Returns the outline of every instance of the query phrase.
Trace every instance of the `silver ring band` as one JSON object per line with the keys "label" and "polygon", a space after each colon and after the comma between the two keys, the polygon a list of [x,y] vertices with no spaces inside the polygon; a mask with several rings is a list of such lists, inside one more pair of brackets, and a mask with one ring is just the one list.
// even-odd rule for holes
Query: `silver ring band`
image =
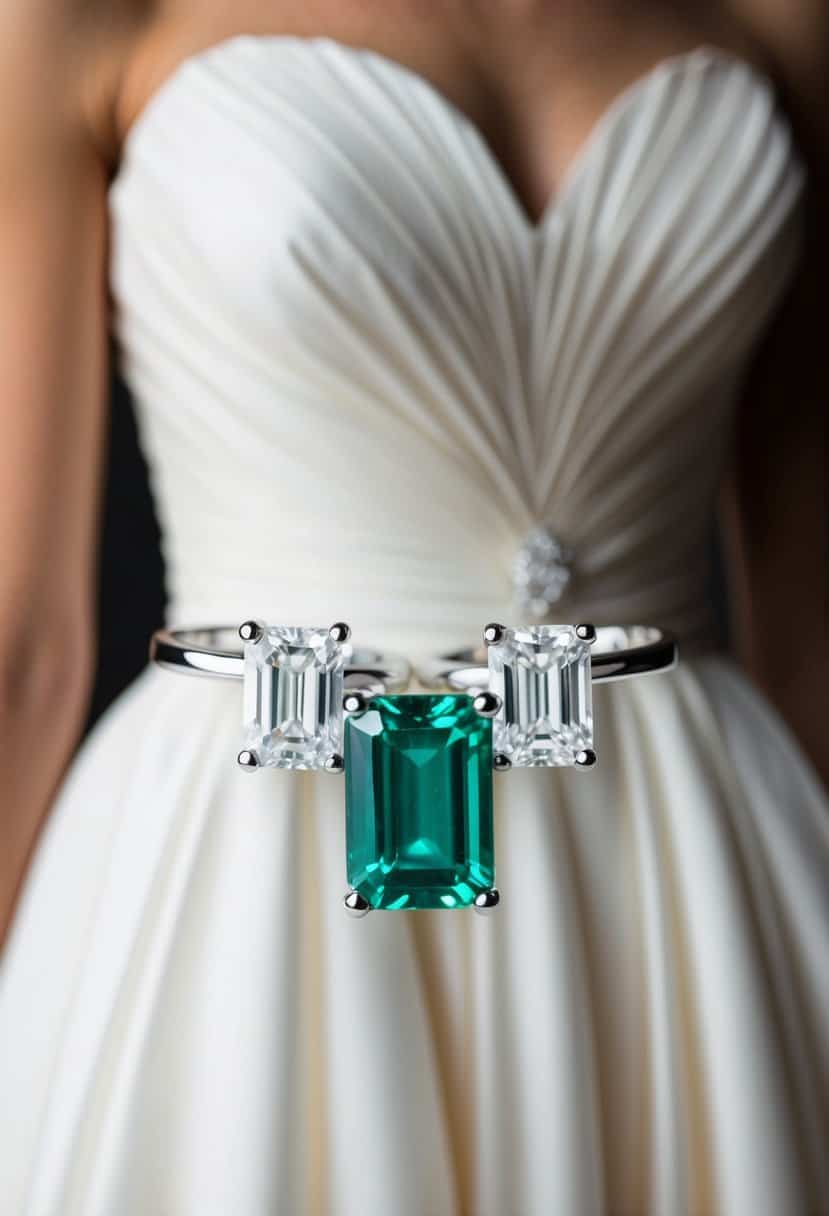
{"label": "silver ring band", "polygon": [[[608,681],[668,670],[677,665],[678,647],[675,637],[669,632],[654,626],[577,626],[578,629],[593,630],[595,640],[591,647],[591,672],[593,681]],[[425,686],[435,685],[457,691],[487,689],[489,678],[486,645],[463,648],[445,655],[418,663],[416,669],[419,678]]]}
{"label": "silver ring band", "polygon": [[[237,626],[218,626],[172,629],[160,628],[153,633],[150,641],[149,658],[160,666],[178,673],[227,678],[244,679],[243,647]],[[357,646],[345,641],[343,648],[345,657],[344,684],[345,688],[358,688],[376,695],[406,688],[411,672],[411,665],[403,656]]]}

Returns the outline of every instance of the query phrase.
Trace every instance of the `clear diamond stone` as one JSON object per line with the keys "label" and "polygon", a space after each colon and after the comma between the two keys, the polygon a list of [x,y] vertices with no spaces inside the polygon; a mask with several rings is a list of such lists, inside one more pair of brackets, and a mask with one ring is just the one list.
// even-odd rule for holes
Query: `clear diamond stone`
{"label": "clear diamond stone", "polygon": [[538,526],[530,531],[523,544],[516,554],[513,565],[513,578],[519,611],[528,616],[541,618],[560,599],[570,580],[569,555],[559,540],[545,526]]}
{"label": "clear diamond stone", "polygon": [[501,698],[502,704],[493,722],[495,752],[507,755],[515,766],[552,766],[575,765],[578,753],[593,744],[592,690],[590,645],[577,636],[575,627],[567,625],[538,625],[518,628],[507,628],[501,642],[487,647],[491,690]]}
{"label": "clear diamond stone", "polygon": [[342,703],[344,658],[343,645],[331,637],[326,627],[269,626],[258,641],[244,643],[244,726],[246,747],[255,752],[261,765],[292,769],[323,769],[329,756],[342,751],[343,719]]}

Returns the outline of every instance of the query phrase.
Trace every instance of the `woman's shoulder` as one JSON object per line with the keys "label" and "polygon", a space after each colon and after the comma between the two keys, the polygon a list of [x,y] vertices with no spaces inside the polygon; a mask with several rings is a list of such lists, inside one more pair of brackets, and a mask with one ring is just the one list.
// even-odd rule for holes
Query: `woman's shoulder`
{"label": "woman's shoulder", "polygon": [[110,161],[117,149],[115,114],[122,76],[140,40],[152,23],[150,0],[4,0],[0,8],[0,95],[3,101],[6,141],[25,141],[50,126],[65,155],[72,147],[98,154],[103,162]]}

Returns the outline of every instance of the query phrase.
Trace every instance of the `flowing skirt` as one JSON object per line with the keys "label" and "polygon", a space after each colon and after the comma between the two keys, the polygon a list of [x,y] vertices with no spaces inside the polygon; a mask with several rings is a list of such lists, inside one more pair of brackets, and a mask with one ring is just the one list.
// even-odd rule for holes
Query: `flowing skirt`
{"label": "flowing skirt", "polygon": [[829,1042],[829,800],[783,722],[729,659],[712,655],[685,661],[670,673],[595,689],[597,766],[590,771],[518,769],[496,779],[496,865],[502,905],[487,917],[464,911],[375,912],[357,921],[345,915],[343,778],[325,773],[241,772],[234,762],[240,735],[240,684],[180,677],[149,666],[100,719],[70,767],[39,844],[0,967],[0,1211],[5,1216],[461,1216],[587,1216],[599,1212],[779,1216],[829,1212],[827,1065]]}

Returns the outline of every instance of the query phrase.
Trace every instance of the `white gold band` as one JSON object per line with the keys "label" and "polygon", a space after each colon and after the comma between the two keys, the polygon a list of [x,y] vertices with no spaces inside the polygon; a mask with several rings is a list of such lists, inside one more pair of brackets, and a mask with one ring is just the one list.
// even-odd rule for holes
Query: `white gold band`
{"label": "white gold band", "polygon": [[[591,674],[593,682],[616,680],[633,676],[670,670],[678,662],[678,648],[676,640],[669,632],[655,626],[598,626],[582,624],[574,627],[576,635],[582,640],[591,644]],[[418,677],[426,687],[436,686],[456,691],[484,690],[489,686],[488,646],[498,642],[504,631],[504,626],[492,624],[485,627],[483,646],[463,648],[437,658],[422,661],[415,666]]]}
{"label": "white gold band", "polygon": [[[243,647],[245,638],[241,630],[259,627],[257,622],[247,622],[242,626],[214,626],[155,630],[151,638],[149,658],[160,666],[178,673],[243,680],[245,665]],[[375,693],[399,691],[407,686],[412,666],[403,656],[365,647],[354,647],[348,639],[347,626],[336,624],[330,629],[340,634],[345,661],[344,686],[363,689]]]}

